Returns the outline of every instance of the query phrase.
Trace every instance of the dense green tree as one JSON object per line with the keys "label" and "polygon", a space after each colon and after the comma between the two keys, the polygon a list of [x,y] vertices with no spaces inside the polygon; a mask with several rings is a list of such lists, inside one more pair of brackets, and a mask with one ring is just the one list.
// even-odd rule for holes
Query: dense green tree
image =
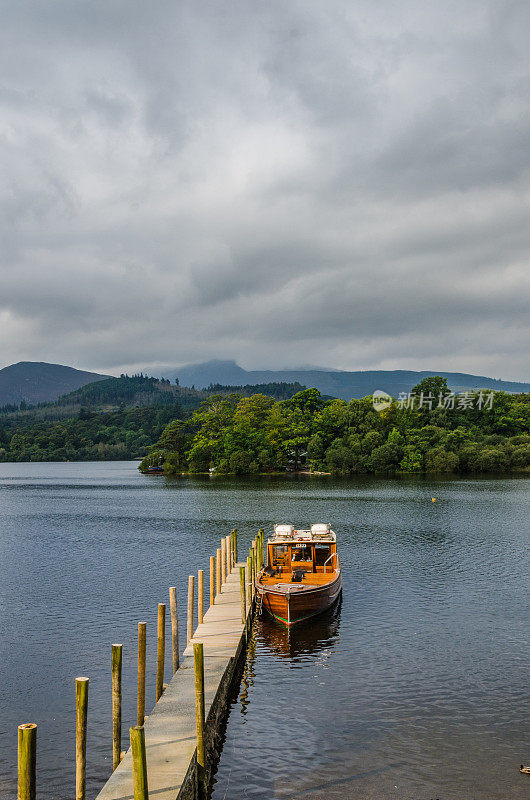
{"label": "dense green tree", "polygon": [[371,454],[369,462],[373,471],[378,472],[391,472],[397,469],[402,456],[402,449],[395,445],[387,443],[374,449]]}
{"label": "dense green tree", "polygon": [[[209,471],[240,474],[313,468],[343,475],[358,472],[493,472],[530,469],[530,394],[468,393],[463,400],[439,409],[433,395],[447,390],[444,383],[432,378],[414,388],[433,396],[432,408],[410,409],[395,401],[381,413],[375,411],[370,397],[348,402],[325,398],[315,389],[306,389],[278,402],[265,393],[244,396],[236,391],[208,395],[197,410],[187,411],[175,403],[173,388],[165,380],[146,384],[144,376],[123,377],[106,386],[103,380],[73,403],[69,416],[58,419],[52,415],[59,413],[55,404],[44,404],[37,409],[0,411],[0,460],[8,461],[116,459],[146,456],[139,467],[146,471],[150,463],[163,462],[166,474]],[[170,402],[128,408],[126,396],[139,397],[139,389],[169,396]],[[97,397],[120,399],[115,408],[103,411],[90,403],[93,392]]]}

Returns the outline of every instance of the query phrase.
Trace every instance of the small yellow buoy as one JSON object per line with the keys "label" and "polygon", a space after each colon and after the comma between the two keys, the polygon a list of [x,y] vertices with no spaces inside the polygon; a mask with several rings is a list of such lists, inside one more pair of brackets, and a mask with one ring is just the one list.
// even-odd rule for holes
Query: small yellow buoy
{"label": "small yellow buoy", "polygon": [[436,498],[432,498],[432,501],[433,503],[436,502]]}

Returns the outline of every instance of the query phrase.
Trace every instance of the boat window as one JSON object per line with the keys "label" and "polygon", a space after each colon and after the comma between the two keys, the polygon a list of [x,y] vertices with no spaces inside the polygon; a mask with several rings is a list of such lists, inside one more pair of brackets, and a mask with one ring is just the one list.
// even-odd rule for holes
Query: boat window
{"label": "boat window", "polygon": [[292,562],[312,562],[311,546],[301,546],[299,547],[293,547],[292,554]]}
{"label": "boat window", "polygon": [[330,545],[316,544],[315,547],[315,566],[323,566],[331,554],[331,550]]}
{"label": "boat window", "polygon": [[274,545],[273,548],[273,565],[284,564],[288,563],[289,555],[289,545]]}

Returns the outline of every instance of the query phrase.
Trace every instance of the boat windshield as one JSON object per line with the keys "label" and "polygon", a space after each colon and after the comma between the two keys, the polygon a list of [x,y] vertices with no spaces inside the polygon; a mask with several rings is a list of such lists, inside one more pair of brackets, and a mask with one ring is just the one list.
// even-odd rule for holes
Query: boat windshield
{"label": "boat windshield", "polygon": [[284,544],[279,545],[274,545],[272,549],[273,551],[273,566],[278,567],[282,566],[284,567],[288,565],[290,560],[290,545]]}
{"label": "boat windshield", "polygon": [[315,544],[315,566],[323,566],[329,558],[331,553],[331,549],[330,545],[326,544]]}
{"label": "boat windshield", "polygon": [[311,546],[305,545],[307,546],[293,547],[292,552],[291,561],[296,562],[312,562],[312,555]]}

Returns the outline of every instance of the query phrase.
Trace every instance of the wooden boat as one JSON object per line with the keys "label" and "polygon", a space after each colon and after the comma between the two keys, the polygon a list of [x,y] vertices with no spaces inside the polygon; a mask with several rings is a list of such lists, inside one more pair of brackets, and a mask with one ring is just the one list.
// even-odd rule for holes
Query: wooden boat
{"label": "wooden boat", "polygon": [[330,608],[340,596],[342,589],[340,560],[337,551],[336,535],[327,524],[317,524],[308,529],[296,529],[291,525],[275,525],[274,536],[267,541],[267,565],[259,574],[256,581],[256,590],[262,608],[283,624],[290,626],[308,619]]}

